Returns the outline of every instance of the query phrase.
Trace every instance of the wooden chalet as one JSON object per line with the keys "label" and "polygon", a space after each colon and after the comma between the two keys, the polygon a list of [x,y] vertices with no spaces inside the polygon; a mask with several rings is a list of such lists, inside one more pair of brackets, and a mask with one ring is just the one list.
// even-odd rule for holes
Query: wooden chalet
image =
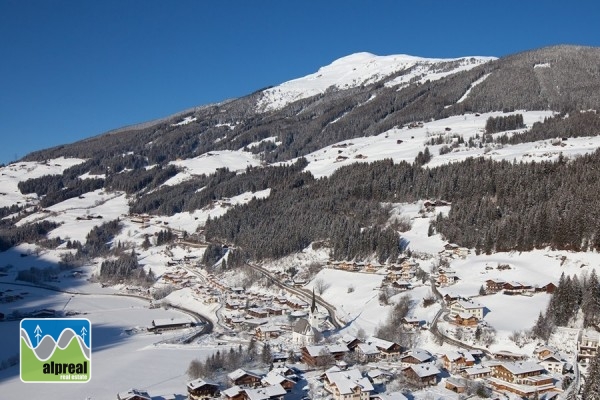
{"label": "wooden chalet", "polygon": [[323,381],[324,389],[331,394],[334,400],[343,400],[352,399],[359,400],[368,399],[374,390],[374,388],[368,378],[362,376],[361,372],[355,369],[344,371],[336,370],[326,372]]}
{"label": "wooden chalet", "polygon": [[349,351],[348,347],[343,344],[335,344],[331,345],[318,345],[306,346],[301,348],[301,360],[306,364],[312,366],[323,365],[324,361],[325,360],[331,357],[335,360],[341,360]]}
{"label": "wooden chalet", "polygon": [[557,287],[554,283],[551,282],[547,284],[540,287],[535,288],[535,292],[539,292],[553,294]]}
{"label": "wooden chalet", "polygon": [[380,352],[378,348],[372,345],[364,343],[361,343],[356,346],[355,351],[358,357],[361,362],[369,362],[376,361],[380,356]]}
{"label": "wooden chalet", "polygon": [[261,377],[258,375],[248,371],[241,369],[237,369],[227,375],[229,381],[232,386],[249,387],[257,387],[261,385]]}
{"label": "wooden chalet", "polygon": [[437,384],[437,377],[440,372],[435,365],[431,364],[412,364],[402,369],[402,373],[408,378],[423,385],[429,386],[433,386]]}
{"label": "wooden chalet", "polygon": [[467,385],[465,381],[457,378],[450,377],[445,380],[445,382],[444,387],[447,389],[459,394],[464,393],[465,393],[467,389]]}
{"label": "wooden chalet", "polygon": [[466,352],[461,352],[451,351],[445,353],[441,358],[442,363],[445,369],[453,373],[460,371],[466,368],[474,366],[475,362],[474,357],[470,353]]}
{"label": "wooden chalet", "polygon": [[187,387],[189,400],[203,400],[214,399],[220,397],[220,392],[218,384],[209,383],[201,379],[197,379],[192,381],[188,382]]}
{"label": "wooden chalet", "polygon": [[263,376],[262,382],[263,386],[267,386],[280,385],[289,393],[294,387],[296,382],[290,378],[276,372],[270,371],[264,378]]}
{"label": "wooden chalet", "polygon": [[466,313],[460,313],[455,315],[452,321],[455,324],[461,326],[476,326],[478,323],[478,318],[473,315]]}
{"label": "wooden chalet", "polygon": [[509,295],[521,294],[530,291],[534,290],[533,289],[531,285],[527,285],[519,282],[513,282],[506,282],[503,286],[504,292],[502,293]]}
{"label": "wooden chalet", "polygon": [[375,337],[371,336],[365,342],[370,345],[378,349],[380,354],[379,357],[381,359],[394,359],[400,356],[401,350],[402,350],[400,345],[394,342],[392,342]]}
{"label": "wooden chalet", "polygon": [[428,351],[421,349],[412,349],[403,354],[400,358],[401,363],[406,366],[412,364],[414,365],[428,362],[433,359],[432,355]]}
{"label": "wooden chalet", "polygon": [[276,384],[270,386],[248,389],[243,390],[244,397],[242,398],[245,400],[283,400],[287,392],[280,384]]}
{"label": "wooden chalet", "polygon": [[485,378],[491,376],[492,372],[491,368],[487,367],[483,367],[479,365],[480,366],[476,366],[469,368],[467,368],[462,371],[461,375],[468,379],[474,379]]}
{"label": "wooden chalet", "polygon": [[279,337],[281,333],[281,329],[277,327],[273,326],[258,326],[255,330],[255,335],[254,335],[258,340],[262,341],[266,341],[270,339]]}
{"label": "wooden chalet", "polygon": [[255,318],[267,318],[269,317],[269,313],[266,309],[257,307],[255,308],[250,308],[246,310],[247,314]]}
{"label": "wooden chalet", "polygon": [[355,351],[356,347],[363,342],[359,339],[351,335],[347,334],[345,334],[340,340],[340,342],[344,343],[348,348],[351,351]]}
{"label": "wooden chalet", "polygon": [[157,319],[153,320],[151,326],[147,328],[149,331],[157,333],[164,331],[170,330],[181,329],[187,328],[192,326],[192,321],[184,318],[173,318],[169,319]]}
{"label": "wooden chalet", "polygon": [[489,279],[487,280],[486,281],[486,291],[489,293],[496,293],[502,291],[504,288],[505,281],[497,279]]}
{"label": "wooden chalet", "polygon": [[[529,362],[506,362],[491,366],[492,372],[492,376],[507,382],[521,384],[526,384],[531,381],[531,377],[539,376],[543,374],[545,370],[544,367],[537,363]],[[552,383],[552,378],[548,376],[549,382],[544,383]]]}
{"label": "wooden chalet", "polygon": [[223,391],[222,392],[222,397],[226,400],[244,400],[245,398],[245,393],[244,389],[239,386],[233,386]]}

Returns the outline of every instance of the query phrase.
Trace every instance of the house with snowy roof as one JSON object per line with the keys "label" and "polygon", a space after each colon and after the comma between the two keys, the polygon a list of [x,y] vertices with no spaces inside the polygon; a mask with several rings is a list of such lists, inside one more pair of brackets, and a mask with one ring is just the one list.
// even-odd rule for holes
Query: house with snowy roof
{"label": "house with snowy roof", "polygon": [[469,314],[481,320],[484,316],[484,306],[477,302],[473,300],[468,300],[461,299],[453,301],[450,305],[450,313],[453,317],[459,314]]}
{"label": "house with snowy roof", "polygon": [[423,385],[432,386],[437,384],[437,378],[440,373],[439,369],[433,364],[428,363],[426,364],[412,364],[402,369],[402,373],[408,378]]}
{"label": "house with snowy roof", "polygon": [[365,340],[366,344],[373,346],[379,350],[379,359],[391,359],[395,358],[399,356],[401,352],[401,347],[399,344],[372,336]]}
{"label": "house with snowy roof", "polygon": [[472,366],[475,364],[475,360],[473,356],[467,352],[449,351],[442,355],[441,360],[444,368],[452,373],[455,373],[464,369]]}
{"label": "house with snowy roof", "polygon": [[421,349],[416,348],[410,350],[406,352],[400,357],[400,362],[401,360],[403,366],[425,363],[433,360],[433,356],[428,351]]}
{"label": "house with snowy roof", "polygon": [[275,385],[263,387],[248,389],[244,389],[244,400],[282,400],[287,392],[280,384],[275,384]]}
{"label": "house with snowy roof", "polygon": [[368,378],[362,376],[361,372],[355,369],[344,371],[337,371],[327,372],[323,381],[325,390],[332,394],[333,400],[346,400],[350,399],[355,400],[368,400],[374,389]]}
{"label": "house with snowy roof", "polygon": [[151,396],[149,395],[147,391],[132,388],[124,392],[118,393],[117,396],[117,400],[152,400]]}
{"label": "house with snowy roof", "polygon": [[187,383],[188,397],[189,400],[205,400],[212,399],[220,397],[219,385],[207,382],[202,379],[196,379],[191,381]]}
{"label": "house with snowy roof", "polygon": [[229,381],[231,385],[235,386],[246,387],[255,387],[260,386],[261,382],[261,377],[257,374],[250,372],[240,368],[232,372],[227,375]]}

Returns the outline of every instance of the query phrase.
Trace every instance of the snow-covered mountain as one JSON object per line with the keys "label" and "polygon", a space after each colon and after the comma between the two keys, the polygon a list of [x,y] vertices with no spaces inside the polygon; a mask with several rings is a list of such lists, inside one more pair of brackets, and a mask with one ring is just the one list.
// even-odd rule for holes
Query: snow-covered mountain
{"label": "snow-covered mountain", "polygon": [[275,87],[264,90],[257,105],[259,110],[267,111],[278,110],[295,101],[324,93],[328,90],[343,90],[373,84],[395,74],[396,78],[386,83],[386,86],[401,88],[409,84],[437,80],[454,73],[471,69],[481,64],[497,59],[493,57],[467,57],[451,59],[441,59],[425,58],[403,55],[377,56],[370,53],[364,52],[350,55],[339,59],[326,66],[321,68],[315,73],[283,83]]}

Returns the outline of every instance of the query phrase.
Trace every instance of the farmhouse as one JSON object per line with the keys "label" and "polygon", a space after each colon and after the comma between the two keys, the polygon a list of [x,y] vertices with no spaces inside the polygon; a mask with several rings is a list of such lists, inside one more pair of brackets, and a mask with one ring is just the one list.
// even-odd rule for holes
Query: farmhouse
{"label": "farmhouse", "polygon": [[352,369],[347,371],[338,371],[326,372],[324,380],[324,389],[332,394],[334,400],[368,400],[374,389],[370,381],[365,376],[364,378],[358,369]]}
{"label": "farmhouse", "polygon": [[464,326],[476,326],[478,323],[478,318],[468,313],[460,313],[455,315],[453,320],[452,322],[457,325]]}
{"label": "farmhouse", "polygon": [[201,379],[197,379],[192,381],[188,382],[187,386],[188,392],[188,399],[193,400],[204,400],[216,398],[220,397],[219,387],[217,384],[209,383]]}

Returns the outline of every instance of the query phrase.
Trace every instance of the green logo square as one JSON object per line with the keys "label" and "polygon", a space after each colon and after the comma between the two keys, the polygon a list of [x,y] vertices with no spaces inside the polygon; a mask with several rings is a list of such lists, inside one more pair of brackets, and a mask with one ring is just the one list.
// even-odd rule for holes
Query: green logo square
{"label": "green logo square", "polygon": [[23,382],[66,383],[77,383],[88,382],[91,378],[91,324],[88,319],[72,318],[27,318],[20,321],[20,377]]}

